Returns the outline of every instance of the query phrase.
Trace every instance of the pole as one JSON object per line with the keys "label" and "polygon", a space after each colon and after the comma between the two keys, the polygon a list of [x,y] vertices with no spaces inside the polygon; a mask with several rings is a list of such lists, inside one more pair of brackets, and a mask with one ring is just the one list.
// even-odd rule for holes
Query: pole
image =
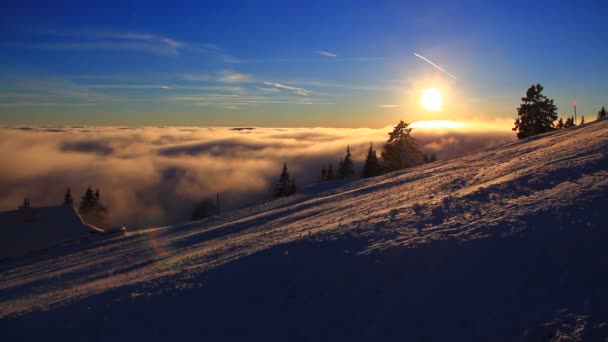
{"label": "pole", "polygon": [[221,215],[220,214],[220,205],[219,192],[216,193],[217,203],[217,216]]}
{"label": "pole", "polygon": [[577,120],[576,105],[576,100],[573,100],[574,112],[574,125],[577,125]]}

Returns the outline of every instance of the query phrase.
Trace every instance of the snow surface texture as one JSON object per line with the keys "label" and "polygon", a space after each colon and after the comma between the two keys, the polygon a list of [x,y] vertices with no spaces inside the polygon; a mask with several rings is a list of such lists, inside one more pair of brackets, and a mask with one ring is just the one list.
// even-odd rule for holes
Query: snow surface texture
{"label": "snow surface texture", "polygon": [[465,340],[602,340],[608,336],[608,214],[608,119],[572,129],[563,130],[372,179],[330,183],[309,187],[298,195],[261,204],[189,224],[134,232],[121,236],[104,236],[0,263],[0,340],[23,340],[211,340]]}
{"label": "snow surface texture", "polygon": [[102,230],[85,223],[72,205],[60,205],[48,207],[30,208],[0,213],[0,260],[11,257],[21,256],[30,252],[48,248],[63,243],[88,237],[92,233],[102,233]]}

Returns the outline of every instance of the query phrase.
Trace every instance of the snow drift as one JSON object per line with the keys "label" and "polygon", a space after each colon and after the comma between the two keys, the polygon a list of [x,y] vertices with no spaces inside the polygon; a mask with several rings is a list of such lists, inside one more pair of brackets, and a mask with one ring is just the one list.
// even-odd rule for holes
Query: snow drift
{"label": "snow drift", "polygon": [[169,340],[515,340],[602,339],[608,337],[608,228],[606,224],[608,201],[608,120],[570,128],[372,179],[315,185],[292,197],[260,204],[220,216],[188,224],[112,236],[68,245],[0,264],[0,332],[9,339]]}

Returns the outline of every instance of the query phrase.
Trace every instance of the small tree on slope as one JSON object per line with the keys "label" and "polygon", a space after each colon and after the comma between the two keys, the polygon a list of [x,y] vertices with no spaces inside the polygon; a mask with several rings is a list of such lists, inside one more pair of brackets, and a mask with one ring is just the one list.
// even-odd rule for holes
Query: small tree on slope
{"label": "small tree on slope", "polygon": [[548,99],[546,96],[542,95],[543,87],[539,84],[531,86],[526,92],[526,96],[522,98],[523,104],[517,109],[519,117],[515,121],[515,126],[512,131],[517,131],[517,137],[520,139],[551,131],[554,129],[554,121],[557,120],[557,108],[554,104],[552,99]]}
{"label": "small tree on slope", "polygon": [[413,128],[408,128],[409,124],[401,120],[391,133],[389,133],[389,138],[384,146],[381,154],[384,166],[389,171],[393,171],[415,166],[423,163],[423,154],[419,149],[415,141],[410,134]]}
{"label": "small tree on slope", "polygon": [[608,117],[608,113],[604,107],[603,105],[602,107],[598,113],[597,114],[597,118],[598,120],[603,119],[607,117]]}
{"label": "small tree on slope", "polygon": [[376,151],[373,146],[372,142],[365,157],[365,161],[362,172],[362,178],[368,178],[377,176],[381,174],[381,166],[378,159]]}
{"label": "small tree on slope", "polygon": [[345,157],[341,162],[340,165],[338,172],[338,178],[348,178],[353,176],[354,174],[354,165],[352,161],[352,155],[351,155],[349,146],[347,144],[347,153]]}

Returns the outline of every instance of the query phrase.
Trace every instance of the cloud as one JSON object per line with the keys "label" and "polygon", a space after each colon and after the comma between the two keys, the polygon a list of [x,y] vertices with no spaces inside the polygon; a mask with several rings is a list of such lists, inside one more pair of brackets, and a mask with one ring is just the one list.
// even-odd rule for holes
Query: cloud
{"label": "cloud", "polygon": [[276,87],[276,88],[280,88],[284,89],[291,90],[299,94],[304,94],[308,95],[308,94],[312,93],[312,91],[302,88],[284,85],[285,84],[266,82],[263,83],[266,85],[268,85]]}
{"label": "cloud", "polygon": [[335,57],[338,56],[334,53],[329,52],[325,51],[317,51],[318,54],[322,56],[329,57]]}
{"label": "cloud", "polygon": [[146,33],[91,30],[82,30],[78,31],[45,31],[44,33],[57,37],[69,38],[68,41],[59,41],[27,45],[28,48],[47,49],[84,50],[134,50],[163,55],[179,55],[181,49],[185,47],[185,43],[164,36]]}
{"label": "cloud", "polygon": [[248,82],[252,80],[251,76],[246,74],[234,72],[224,72],[220,78],[219,77],[219,81],[223,82],[234,83],[241,83]]}
{"label": "cloud", "polygon": [[386,108],[391,108],[398,107],[398,105],[392,104],[381,104],[383,105],[379,105],[379,107]]}
{"label": "cloud", "polygon": [[[79,198],[88,185],[100,189],[102,202],[110,208],[112,223],[137,227],[177,223],[187,220],[194,205],[201,199],[213,195],[216,189],[222,189],[224,209],[229,210],[261,200],[270,199],[271,189],[280,173],[283,162],[287,162],[289,170],[295,177],[301,190],[316,182],[321,168],[331,162],[335,165],[345,153],[346,144],[350,146],[356,168],[360,169],[370,141],[380,150],[392,126],[380,129],[286,128],[251,128],[149,127],[21,127],[17,128],[0,128],[0,150],[12,152],[0,154],[0,211],[15,210],[25,197],[31,198],[33,206],[54,205],[61,203],[66,187],[70,187],[75,198]],[[461,132],[433,133],[416,129],[412,133],[423,150],[437,153],[440,159],[504,142],[513,140],[513,134],[480,133],[468,134]]]}

